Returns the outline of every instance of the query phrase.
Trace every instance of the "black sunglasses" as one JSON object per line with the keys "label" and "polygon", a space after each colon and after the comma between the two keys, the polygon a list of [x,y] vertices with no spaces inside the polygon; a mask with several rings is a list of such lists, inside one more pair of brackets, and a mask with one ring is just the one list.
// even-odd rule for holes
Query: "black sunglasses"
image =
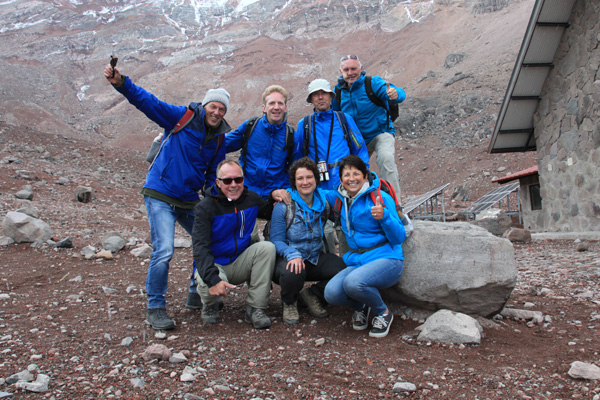
{"label": "black sunglasses", "polygon": [[340,60],[340,62],[343,62],[349,59],[351,59],[359,61],[358,57],[355,55],[344,55]]}
{"label": "black sunglasses", "polygon": [[240,184],[244,181],[244,177],[242,176],[243,177],[227,178],[216,178],[222,181],[225,185],[231,185],[234,180],[236,184]]}

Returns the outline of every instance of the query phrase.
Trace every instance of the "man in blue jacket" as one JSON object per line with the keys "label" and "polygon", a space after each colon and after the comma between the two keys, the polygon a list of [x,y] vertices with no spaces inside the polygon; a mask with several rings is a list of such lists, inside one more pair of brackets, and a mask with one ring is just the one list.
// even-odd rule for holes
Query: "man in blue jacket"
{"label": "man in blue jacket", "polygon": [[[239,160],[245,175],[245,185],[251,190],[256,192],[264,199],[268,199],[273,190],[283,188],[289,188],[290,184],[288,175],[289,167],[295,158],[299,158],[300,144],[294,141],[294,130],[286,123],[288,93],[284,88],[278,85],[272,85],[266,88],[262,96],[263,102],[262,109],[264,114],[261,118],[246,120],[235,130],[226,134],[226,145],[227,153],[242,149]],[[290,200],[288,191],[281,191],[285,199],[276,199],[289,204]],[[250,137],[246,136],[247,128],[252,131]]]}
{"label": "man in blue jacket", "polygon": [[[169,264],[174,252],[175,223],[178,222],[191,235],[194,219],[193,208],[199,200],[198,191],[202,191],[214,184],[216,177],[216,167],[225,157],[225,148],[222,136],[231,129],[224,119],[229,103],[229,93],[223,89],[212,89],[208,91],[202,103],[191,103],[189,107],[171,105],[159,100],[155,96],[133,83],[128,77],[121,75],[118,69],[108,65],[104,71],[104,76],[128,101],[167,132],[172,132],[186,114],[188,108],[193,111],[193,117],[184,128],[164,138],[147,174],[146,180],[142,190],[149,220],[153,250],[147,274],[146,287],[148,298],[148,306],[146,322],[155,329],[173,329],[176,323],[166,314],[166,298]],[[201,302],[196,290],[196,285],[192,275],[187,302],[187,308],[201,308]]]}
{"label": "man in blue jacket", "polygon": [[197,269],[195,276],[203,305],[202,314],[203,322],[209,326],[219,322],[219,306],[222,302],[222,297],[237,284],[248,283],[248,293],[245,320],[257,329],[263,329],[271,326],[271,321],[264,311],[267,307],[276,255],[275,245],[267,240],[251,244],[251,237],[257,218],[270,219],[273,207],[273,198],[282,196],[283,189],[274,191],[269,197],[269,201],[264,200],[255,192],[244,186],[245,177],[240,164],[233,160],[226,160],[221,162],[217,168],[217,182],[207,193],[205,198],[195,206],[195,221],[192,234],[194,259]]}
{"label": "man in blue jacket", "polygon": [[[348,55],[341,58],[340,63],[340,75],[336,89],[341,95],[332,101],[332,109],[341,110],[353,117],[368,147],[369,157],[376,151],[377,155],[376,159],[379,169],[379,176],[389,182],[394,187],[399,201],[401,196],[395,156],[395,131],[388,110],[373,103],[367,94],[366,85],[366,73],[360,61],[356,55]],[[388,104],[389,110],[389,102],[400,103],[405,100],[406,94],[404,90],[391,84],[378,76],[373,76],[370,81],[373,92],[384,104]]]}
{"label": "man in blue jacket", "polygon": [[[339,111],[331,111],[331,103],[335,96],[328,81],[324,79],[315,79],[309,84],[307,102],[314,106],[314,113],[305,117],[299,121],[296,132],[297,140],[302,142],[302,153],[317,163],[320,173],[320,183],[319,188],[329,190],[337,190],[340,183],[338,166],[343,158],[351,154],[359,156],[368,167],[369,161],[369,154],[364,140],[353,118],[349,115]],[[325,227],[324,233],[329,253],[335,253],[335,242],[333,225],[329,220]],[[341,232],[338,236],[340,240],[340,256],[348,250]]]}

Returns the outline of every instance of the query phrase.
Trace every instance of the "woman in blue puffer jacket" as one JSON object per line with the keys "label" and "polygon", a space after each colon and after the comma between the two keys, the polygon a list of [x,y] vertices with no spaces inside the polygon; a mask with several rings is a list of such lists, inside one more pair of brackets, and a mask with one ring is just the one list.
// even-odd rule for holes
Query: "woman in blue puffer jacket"
{"label": "woman in blue puffer jacket", "polygon": [[401,276],[404,258],[401,245],[406,238],[406,232],[396,211],[394,199],[383,191],[379,190],[379,179],[376,174],[368,171],[364,162],[356,155],[349,155],[342,160],[339,167],[341,183],[337,191],[327,192],[327,200],[333,206],[337,198],[341,202],[340,223],[350,249],[343,257],[347,267],[330,280],[325,289],[325,298],[331,305],[348,306],[355,311],[352,318],[353,327],[356,331],[368,329],[370,311],[374,314],[373,325],[369,335],[373,337],[385,337],[388,333],[393,317],[378,290],[393,286]]}
{"label": "woman in blue puffer jacket", "polygon": [[[330,279],[345,268],[343,260],[334,254],[324,253],[323,240],[323,227],[327,219],[329,209],[323,190],[316,188],[319,184],[319,171],[316,163],[305,156],[290,166],[290,181],[292,188],[287,190],[291,193],[292,204],[277,203],[274,208],[271,221],[271,240],[275,245],[278,256],[276,262],[273,280],[281,286],[281,297],[283,305],[283,321],[287,324],[297,324],[299,320],[297,303],[299,296],[306,304],[310,314],[321,319],[329,314],[323,306],[325,287]],[[318,281],[311,286],[302,290],[306,281]]]}

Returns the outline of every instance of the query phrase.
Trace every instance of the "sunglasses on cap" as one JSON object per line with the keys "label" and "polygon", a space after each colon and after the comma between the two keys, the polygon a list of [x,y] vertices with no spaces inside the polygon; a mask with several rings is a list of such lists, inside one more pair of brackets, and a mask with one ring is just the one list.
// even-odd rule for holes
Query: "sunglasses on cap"
{"label": "sunglasses on cap", "polygon": [[243,183],[244,179],[244,178],[242,175],[241,177],[229,178],[216,178],[221,181],[226,185],[229,185],[233,183],[231,182],[236,182],[234,183],[239,184]]}
{"label": "sunglasses on cap", "polygon": [[340,62],[343,62],[349,59],[351,59],[359,61],[358,57],[355,55],[344,55],[340,60]]}

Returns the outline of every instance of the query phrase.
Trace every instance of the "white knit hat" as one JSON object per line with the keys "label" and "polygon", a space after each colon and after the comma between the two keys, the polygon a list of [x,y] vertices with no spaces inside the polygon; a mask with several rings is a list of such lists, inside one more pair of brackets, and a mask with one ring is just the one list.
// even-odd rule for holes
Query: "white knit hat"
{"label": "white knit hat", "polygon": [[230,94],[226,90],[222,88],[212,89],[208,90],[202,103],[203,108],[207,103],[215,101],[223,104],[227,110],[229,106],[229,102]]}
{"label": "white knit hat", "polygon": [[333,94],[333,98],[335,98],[335,92],[331,90],[331,88],[330,84],[327,80],[323,79],[315,79],[310,83],[308,88],[309,92],[308,94],[307,101],[309,103],[311,103],[311,95],[315,92],[321,90],[328,93],[332,93]]}

